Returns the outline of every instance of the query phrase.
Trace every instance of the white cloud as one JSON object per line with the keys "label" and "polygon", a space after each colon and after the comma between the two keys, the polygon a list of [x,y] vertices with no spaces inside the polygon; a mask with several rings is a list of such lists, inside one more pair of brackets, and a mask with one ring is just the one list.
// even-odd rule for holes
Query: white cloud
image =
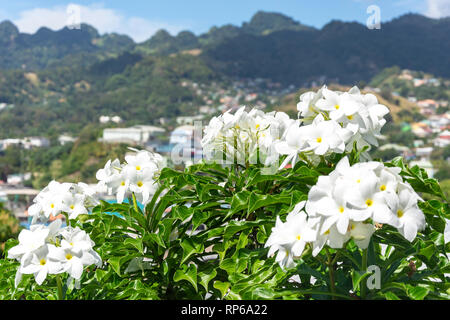
{"label": "white cloud", "polygon": [[[87,6],[73,4],[68,6],[57,6],[49,8],[36,8],[19,12],[19,18],[12,21],[16,24],[21,32],[30,33],[36,32],[39,28],[44,26],[54,30],[58,30],[78,22],[86,23],[95,27],[101,34],[114,32],[128,35],[138,42],[146,40],[159,29],[165,29],[172,34],[175,34],[182,30],[187,29],[187,26],[174,25],[161,21],[150,20],[138,17],[126,17],[116,10],[103,7],[103,5],[96,4]],[[73,11],[68,10],[68,7],[75,7]]]}
{"label": "white cloud", "polygon": [[428,17],[435,18],[440,18],[450,16],[450,0],[427,0],[427,9],[425,13]]}

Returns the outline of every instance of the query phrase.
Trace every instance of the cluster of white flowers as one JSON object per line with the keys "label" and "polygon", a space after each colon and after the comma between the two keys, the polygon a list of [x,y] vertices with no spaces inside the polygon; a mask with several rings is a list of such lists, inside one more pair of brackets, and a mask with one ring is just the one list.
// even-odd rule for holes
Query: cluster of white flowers
{"label": "cluster of white flowers", "polygon": [[[386,224],[393,226],[409,241],[413,241],[419,231],[425,228],[425,216],[418,206],[418,200],[422,200],[408,183],[403,181],[399,173],[401,168],[389,168],[378,162],[368,162],[360,163],[350,166],[348,158],[344,157],[336,166],[335,170],[327,176],[320,176],[316,185],[310,189],[306,203],[302,202],[289,214],[285,223],[278,218],[277,223],[265,245],[270,247],[269,256],[278,251],[277,260],[282,266],[290,267],[293,263],[293,258],[301,255],[306,243],[311,243],[313,257],[322,250],[324,245],[334,248],[342,248],[348,240],[353,239],[357,246],[363,249],[367,248],[371,237],[376,229],[376,225],[380,226]],[[304,208],[306,212],[300,210]]]}
{"label": "cluster of white flowers", "polygon": [[32,223],[36,223],[38,220],[47,221],[52,214],[55,218],[59,214],[63,212],[68,214],[69,219],[75,219],[79,214],[88,214],[88,209],[98,204],[98,201],[95,197],[95,191],[87,185],[83,183],[74,184],[72,183],[60,183],[56,181],[51,181],[36,197],[33,201],[35,203],[29,207],[28,212],[29,216],[33,217]]}
{"label": "cluster of white flowers", "polygon": [[378,103],[376,96],[372,94],[361,94],[358,88],[354,87],[347,92],[331,91],[325,86],[317,92],[306,92],[300,96],[300,101],[297,106],[301,122],[293,123],[288,129],[284,140],[277,143],[276,150],[282,155],[288,155],[281,167],[292,161],[294,165],[300,153],[314,162],[320,156],[347,151],[351,151],[355,141],[359,150],[366,146],[370,147],[372,145],[378,146],[377,140],[380,136],[380,130],[387,121],[383,118],[389,111],[387,107]]}
{"label": "cluster of white flowers", "polygon": [[243,106],[232,115],[229,110],[219,117],[213,117],[205,129],[202,141],[203,152],[207,160],[214,160],[228,164],[237,163],[243,165],[249,163],[255,164],[259,162],[268,165],[272,164],[278,160],[278,155],[273,148],[276,141],[283,139],[286,130],[295,120],[290,119],[288,115],[282,112],[274,112],[266,113],[257,109],[253,109],[249,112],[245,112],[245,106]]}
{"label": "cluster of white flowers", "polygon": [[149,201],[150,197],[157,189],[156,177],[160,172],[164,165],[163,159],[161,155],[143,150],[137,151],[136,155],[128,155],[125,157],[126,163],[121,164],[117,158],[113,161],[109,160],[105,165],[103,169],[98,170],[95,177],[99,180],[98,189],[106,188],[109,194],[116,194],[118,204],[122,203],[127,193],[134,193],[138,201],[145,205]]}
{"label": "cluster of white flowers", "polygon": [[[276,163],[280,156],[287,155],[280,168],[284,167],[291,162],[294,166],[298,159],[302,158],[314,163],[320,161],[320,156],[351,151],[355,142],[359,151],[366,146],[378,145],[377,140],[380,136],[380,130],[387,121],[383,118],[389,111],[387,107],[378,103],[376,96],[372,94],[361,94],[358,88],[354,87],[347,92],[331,91],[325,86],[317,92],[307,92],[301,95],[298,105],[299,115],[299,120],[290,119],[288,115],[282,112],[275,112],[265,113],[257,109],[253,109],[248,113],[243,106],[232,115],[229,111],[218,117],[214,117],[205,129],[202,144],[204,155],[207,160],[225,161],[226,164],[236,163],[241,164],[260,162],[267,166]],[[368,157],[367,152],[362,155]]]}
{"label": "cluster of white flowers", "polygon": [[80,280],[84,267],[95,264],[99,267],[103,264],[99,255],[93,249],[94,244],[87,233],[79,228],[66,227],[62,228],[62,221],[58,219],[49,225],[37,224],[32,225],[29,230],[22,230],[18,238],[20,243],[8,251],[8,258],[17,260],[21,263],[16,273],[15,284],[16,288],[21,280],[23,274],[33,274],[37,283],[41,285],[49,274],[59,274],[67,272],[71,279]]}

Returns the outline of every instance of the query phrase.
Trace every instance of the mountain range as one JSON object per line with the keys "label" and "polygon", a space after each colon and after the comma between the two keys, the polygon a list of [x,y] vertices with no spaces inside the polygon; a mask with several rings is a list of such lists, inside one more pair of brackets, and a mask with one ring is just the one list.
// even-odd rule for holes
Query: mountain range
{"label": "mountain range", "polygon": [[0,22],[0,69],[14,69],[39,70],[64,66],[89,66],[100,61],[128,52],[143,55],[167,55],[194,49],[212,69],[228,76],[247,77],[251,78],[260,77],[297,85],[316,79],[332,80],[348,84],[360,80],[368,80],[385,67],[396,65],[400,67],[428,72],[439,76],[450,77],[450,18],[434,19],[415,14],[408,14],[382,24],[381,29],[370,30],[364,25],[354,22],[332,21],[320,29],[307,26],[279,13],[264,12],[260,11],[240,26],[228,25],[211,28],[207,33],[196,35],[189,31],[183,31],[173,36],[164,30],[158,31],[149,39],[141,43],[136,43],[128,36],[115,33],[100,35],[96,29],[83,23],[79,30],[66,28],[56,31],[43,27],[34,34],[20,33],[17,27],[9,21]]}

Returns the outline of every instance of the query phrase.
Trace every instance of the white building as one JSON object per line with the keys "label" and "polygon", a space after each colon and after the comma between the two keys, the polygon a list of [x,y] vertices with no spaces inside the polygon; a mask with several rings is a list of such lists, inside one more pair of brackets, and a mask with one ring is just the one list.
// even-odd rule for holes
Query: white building
{"label": "white building", "polygon": [[1,140],[0,141],[0,149],[5,149],[12,146],[19,146],[25,149],[37,148],[46,147],[50,146],[50,142],[47,138],[41,137],[25,137],[27,138],[20,139],[16,138],[12,138]]}
{"label": "white building", "polygon": [[50,146],[50,142],[47,138],[41,137],[27,137],[23,139],[23,142],[25,149],[30,149],[34,147],[40,148],[43,147],[48,147]]}
{"label": "white building", "polygon": [[111,121],[115,123],[120,123],[122,122],[122,118],[118,116],[113,116],[112,118],[111,116]]}
{"label": "white building", "polygon": [[108,123],[110,121],[110,117],[108,116],[100,116],[99,118],[99,122],[103,124]]}
{"label": "white building", "polygon": [[127,128],[110,128],[104,129],[103,134],[103,138],[100,140],[107,143],[127,143],[143,145],[150,141],[155,137],[164,134],[165,130],[159,127],[140,125]]}
{"label": "white building", "polygon": [[181,116],[176,118],[176,123],[179,125],[193,125],[195,121],[199,121],[203,119],[205,117],[202,115],[198,115],[196,116]]}
{"label": "white building", "polygon": [[[194,140],[195,128],[193,125],[185,125],[178,127],[173,131],[172,132],[170,138],[170,144],[177,144],[190,145],[192,144]],[[201,133],[200,136],[197,140],[201,139]]]}
{"label": "white building", "polygon": [[415,150],[415,154],[418,158],[425,159],[429,159],[433,150],[433,147],[422,147],[420,148],[416,148]]}
{"label": "white building", "polygon": [[65,135],[63,134],[58,137],[58,142],[62,145],[64,145],[68,143],[71,143],[76,141],[76,138],[72,137],[73,136]]}
{"label": "white building", "polygon": [[449,130],[445,130],[445,131],[438,135],[433,141],[434,146],[438,147],[443,148],[449,145],[450,145],[450,132]]}
{"label": "white building", "polygon": [[118,116],[105,116],[103,115],[99,117],[99,122],[103,124],[110,122],[119,123],[121,123],[122,122],[122,118]]}
{"label": "white building", "polygon": [[8,184],[17,185],[17,184],[21,184],[28,180],[30,180],[32,176],[31,173],[27,172],[29,173],[19,174],[12,174],[7,176],[7,180]]}

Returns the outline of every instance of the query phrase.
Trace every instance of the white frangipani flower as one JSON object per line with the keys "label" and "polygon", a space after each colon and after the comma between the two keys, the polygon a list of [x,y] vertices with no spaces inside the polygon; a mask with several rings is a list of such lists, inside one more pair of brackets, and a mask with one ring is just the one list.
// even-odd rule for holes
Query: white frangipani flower
{"label": "white frangipani flower", "polygon": [[269,252],[269,256],[274,254],[278,250],[278,254],[276,260],[284,267],[288,268],[292,266],[292,259],[301,256],[305,248],[306,244],[315,241],[317,236],[317,231],[314,229],[312,224],[308,222],[306,213],[299,210],[303,209],[305,203],[301,201],[287,217],[285,223],[282,222],[278,216],[277,219],[276,224],[271,234],[264,247],[270,247]]}
{"label": "white frangipani flower", "polygon": [[8,252],[8,258],[12,259],[16,259],[20,261],[21,259],[26,258],[35,251],[41,247],[45,245],[47,238],[49,234],[49,228],[41,228],[43,229],[29,230],[22,230],[18,236],[19,244],[16,246],[11,248]]}
{"label": "white frangipani flower", "polygon": [[95,197],[95,191],[82,183],[77,184],[69,183],[60,183],[56,181],[53,181],[38,194],[34,200],[34,204],[28,208],[28,214],[33,218],[32,223],[35,223],[39,220],[47,221],[51,216],[55,217],[64,212],[68,214],[70,219],[75,219],[80,214],[84,214],[88,213],[88,208],[91,208],[98,204],[98,200]]}
{"label": "white frangipani flower", "polygon": [[245,112],[245,105],[232,114],[229,110],[219,117],[214,117],[204,130],[204,135],[202,142],[203,152],[207,160],[214,160],[222,163],[229,164],[235,163],[243,165],[251,163],[262,163],[266,165],[270,165],[277,162],[279,153],[274,150],[274,143],[280,141],[284,138],[287,128],[296,120],[291,120],[287,115],[281,112],[274,112],[266,113],[257,109],[253,109],[249,112]]}
{"label": "white frangipani flower", "polygon": [[46,278],[48,274],[57,274],[62,272],[62,267],[60,263],[49,258],[49,250],[52,250],[52,248],[56,248],[52,245],[45,245],[34,251],[31,257],[21,266],[20,271],[23,274],[34,274],[35,280],[40,286]]}
{"label": "white frangipani flower", "polygon": [[94,264],[100,268],[102,261],[100,257],[93,249],[94,244],[87,233],[78,227],[74,228],[70,227],[61,228],[61,220],[56,220],[47,226],[42,224],[33,224],[29,230],[22,230],[19,236],[19,244],[8,251],[8,258],[18,260],[20,264],[15,277],[15,287],[19,285],[23,274],[34,274],[35,279],[38,284],[42,284],[48,275],[58,274],[65,272],[69,273],[72,278],[80,279],[84,267]]}
{"label": "white frangipani flower", "polygon": [[326,88],[324,88],[322,92],[323,98],[319,99],[316,103],[316,105],[320,110],[327,111],[329,114],[330,119],[339,122],[344,121],[344,119],[351,119],[359,110],[361,104],[348,93],[339,94]]}
{"label": "white frangipani flower", "polygon": [[409,241],[413,241],[416,236],[418,231],[425,229],[425,218],[423,213],[417,205],[417,197],[410,190],[405,188],[401,188],[398,194],[398,197],[392,199],[389,203],[391,211],[394,213],[394,218],[391,224],[396,227],[403,236]]}
{"label": "white frangipani flower", "polygon": [[353,239],[356,245],[361,249],[367,249],[368,246],[373,233],[375,232],[375,228],[373,224],[360,222],[352,222],[350,226],[350,235]]}
{"label": "white frangipani flower", "polygon": [[149,201],[150,197],[154,193],[158,186],[155,179],[159,176],[164,164],[164,160],[161,155],[144,150],[138,150],[132,149],[137,153],[134,155],[127,155],[125,158],[126,162],[122,164],[117,159],[112,162],[110,160],[106,163],[104,168],[99,170],[96,175],[97,179],[100,180],[97,185],[99,189],[106,188],[109,194],[115,194],[118,203],[122,203],[128,193],[134,193],[140,202],[145,205]]}
{"label": "white frangipani flower", "polygon": [[[419,231],[425,227],[425,216],[416,203],[421,199],[407,182],[403,182],[400,174],[400,169],[386,167],[381,163],[372,161],[350,165],[348,158],[344,156],[329,175],[319,177],[317,184],[310,189],[305,207],[310,219],[317,221],[315,227],[318,232],[317,241],[313,243],[313,254],[317,254],[325,244],[332,245],[328,242],[334,229],[344,238],[343,244],[351,238],[361,248],[366,248],[374,231],[374,224],[388,224],[398,229],[401,234],[411,242]],[[333,233],[334,243],[339,245],[340,239]]]}

